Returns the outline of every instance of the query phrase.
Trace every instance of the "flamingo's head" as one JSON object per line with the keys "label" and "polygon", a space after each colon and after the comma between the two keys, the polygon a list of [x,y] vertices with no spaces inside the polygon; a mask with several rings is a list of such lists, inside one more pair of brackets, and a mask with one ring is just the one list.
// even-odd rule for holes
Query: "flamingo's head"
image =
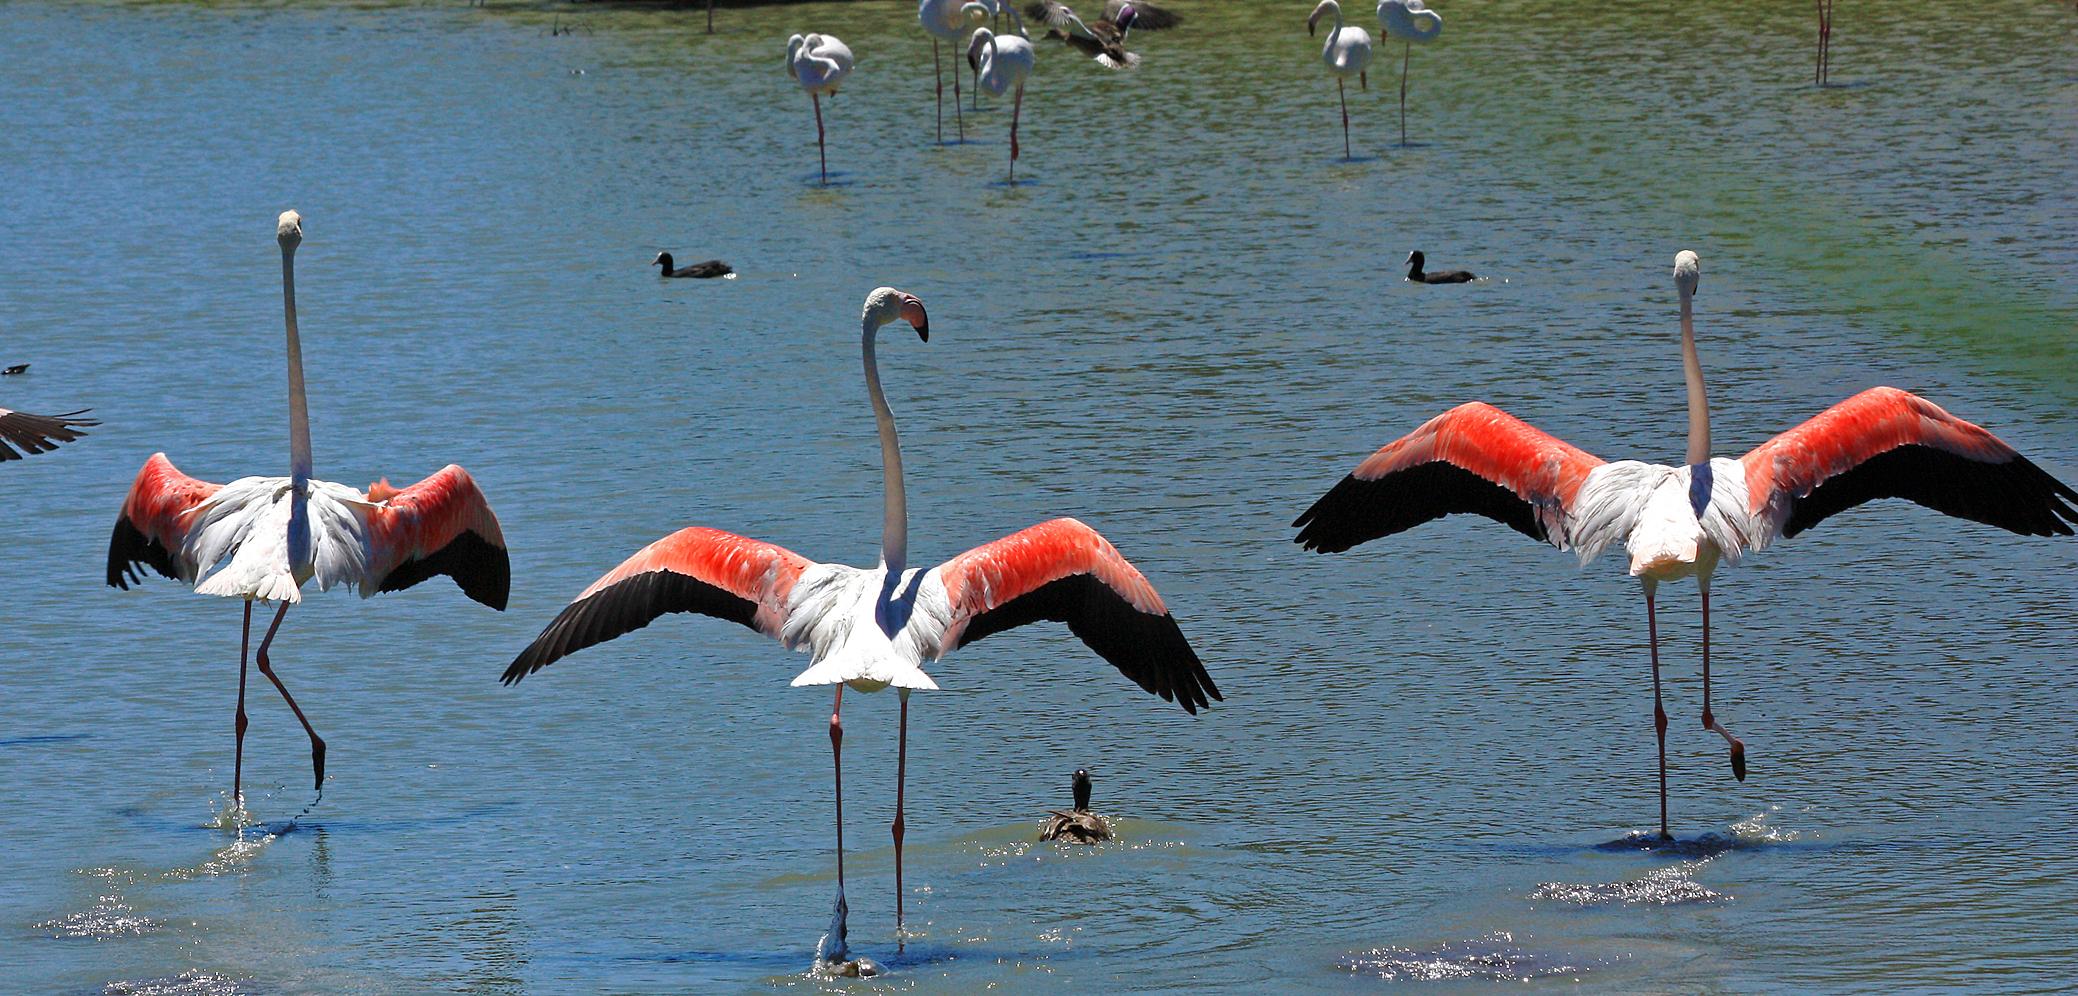
{"label": "flamingo's head", "polygon": [[1683,250],[1675,256],[1674,277],[1678,290],[1684,298],[1694,296],[1699,280],[1699,259],[1695,251]]}
{"label": "flamingo's head", "polygon": [[292,209],[281,213],[278,218],[277,233],[278,242],[284,250],[293,250],[300,244],[302,237],[300,214]]}
{"label": "flamingo's head", "polygon": [[907,321],[917,332],[921,340],[927,342],[929,337],[928,317],[923,303],[915,296],[891,287],[884,286],[875,289],[866,299],[862,317],[869,328],[876,329],[898,319]]}
{"label": "flamingo's head", "polygon": [[993,33],[987,27],[978,28],[972,33],[966,54],[967,61],[972,65],[978,66],[982,59],[984,49],[993,37]]}
{"label": "flamingo's head", "polygon": [[[1334,0],[1322,0],[1311,13],[1307,21],[1309,36],[1314,35],[1316,25],[1320,19],[1331,11],[1339,18],[1339,4]],[[1126,11],[1122,10],[1120,14],[1121,18],[1128,18]],[[1129,4],[1125,10],[1130,10]]]}

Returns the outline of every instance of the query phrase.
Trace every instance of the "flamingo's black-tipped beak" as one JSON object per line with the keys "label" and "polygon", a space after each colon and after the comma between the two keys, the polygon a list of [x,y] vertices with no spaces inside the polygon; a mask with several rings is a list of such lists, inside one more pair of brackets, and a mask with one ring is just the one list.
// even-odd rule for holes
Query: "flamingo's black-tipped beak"
{"label": "flamingo's black-tipped beak", "polygon": [[1731,749],[1731,763],[1736,780],[1743,782],[1747,774],[1747,767],[1743,745],[1735,743]]}
{"label": "flamingo's black-tipped beak", "polygon": [[929,342],[929,333],[928,316],[922,301],[912,296],[905,296],[901,305],[901,317],[910,323],[917,332],[921,341]]}

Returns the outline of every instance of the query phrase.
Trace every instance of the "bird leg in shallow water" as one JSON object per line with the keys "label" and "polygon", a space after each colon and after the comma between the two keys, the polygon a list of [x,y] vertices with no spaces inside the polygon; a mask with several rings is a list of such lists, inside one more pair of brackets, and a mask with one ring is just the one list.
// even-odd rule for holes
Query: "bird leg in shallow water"
{"label": "bird leg in shallow water", "polygon": [[1346,87],[1343,79],[1337,76],[1338,96],[1341,101],[1341,117],[1345,140],[1345,159],[1353,158],[1350,150],[1349,127],[1349,121],[1346,102]]}
{"label": "bird leg in shallow water", "polygon": [[1747,773],[1743,742],[1715,720],[1710,704],[1709,610],[1709,597],[1707,585],[1701,588],[1703,637],[1702,649],[1703,706],[1701,720],[1705,728],[1722,736],[1730,746],[1731,763],[1736,779],[1743,782]]}
{"label": "bird leg in shallow water", "polygon": [[245,703],[250,627],[252,615],[252,601],[248,598],[244,603],[243,622],[241,638],[240,674],[238,697],[234,723],[235,736],[234,759],[234,789],[231,802],[234,812],[234,820],[238,818],[235,811],[242,810],[241,778],[242,774],[242,744],[248,725]]}
{"label": "bird leg in shallow water", "polygon": [[963,111],[961,101],[961,89],[960,78],[955,68],[954,78],[955,86],[955,105],[958,142],[964,145],[964,130]]}
{"label": "bird leg in shallow water", "polygon": [[1403,64],[1400,85],[1400,143],[1402,147],[1406,147],[1406,134],[1405,127],[1407,82],[1409,65],[1411,58],[1411,40],[1405,44],[1403,51]]}
{"label": "bird leg in shallow water", "polygon": [[942,128],[943,85],[942,72],[942,65],[940,60],[939,43],[934,36],[933,44],[934,64],[934,73],[936,84],[937,109],[936,116],[937,140],[941,145],[943,141]]}
{"label": "bird leg in shallow water", "polygon": [[269,655],[270,646],[290,604],[284,601],[264,636],[256,654],[257,665],[260,672],[272,682],[288,704],[310,738],[312,745],[312,760],[314,772],[314,789],[321,794],[326,750],[326,745],[316,732],[281,680],[272,670]]}
{"label": "bird leg in shallow water", "polygon": [[899,690],[900,710],[898,741],[898,771],[897,808],[891,828],[895,859],[895,879],[897,891],[897,933],[898,951],[904,948],[903,923],[903,899],[902,854],[904,831],[904,787],[906,780],[906,734],[907,712],[910,690],[904,687]]}
{"label": "bird leg in shallow water", "polygon": [[1019,84],[1016,93],[1010,136],[1010,160],[1009,179],[1014,184],[1014,173],[1015,163],[1019,155],[1019,147],[1017,135],[1019,118],[1021,114],[1021,105],[1023,85]]}
{"label": "bird leg in shallow water", "polygon": [[811,94],[812,103],[814,108],[818,137],[820,182],[827,184],[827,169],[823,122],[820,115],[819,102],[819,95]]}
{"label": "bird leg in shallow water", "polygon": [[1660,804],[1660,835],[1662,840],[1673,840],[1668,827],[1665,740],[1668,721],[1662,702],[1660,670],[1657,654],[1656,623],[1654,601],[1654,582],[1647,580],[1645,584],[1645,596],[1648,612],[1648,629],[1655,704],[1654,718],[1658,745],[1658,777]]}
{"label": "bird leg in shallow water", "polygon": [[830,928],[819,946],[818,958],[825,962],[842,962],[848,960],[848,946],[846,942],[848,910],[844,894],[841,787],[841,702],[844,685],[840,683],[837,687],[829,724],[829,736],[832,748],[835,793],[838,888]]}

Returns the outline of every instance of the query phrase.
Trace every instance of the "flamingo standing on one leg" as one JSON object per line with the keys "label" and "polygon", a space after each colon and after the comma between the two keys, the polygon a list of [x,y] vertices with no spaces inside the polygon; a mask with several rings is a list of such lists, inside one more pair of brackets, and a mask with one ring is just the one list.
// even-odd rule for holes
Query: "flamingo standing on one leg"
{"label": "flamingo standing on one leg", "polygon": [[1015,92],[1013,117],[1010,129],[1010,151],[1009,182],[1015,183],[1014,170],[1019,153],[1018,130],[1024,86],[1035,65],[1035,51],[1015,8],[1010,11],[1017,35],[1000,36],[985,28],[977,28],[969,45],[970,58],[978,54],[981,71],[976,84],[999,98],[1014,87]]}
{"label": "flamingo standing on one leg", "polygon": [[667,612],[694,612],[734,621],[812,654],[814,660],[792,685],[837,685],[829,729],[836,782],[838,890],[831,927],[817,953],[826,962],[846,961],[841,795],[841,700],[845,686],[864,693],[895,687],[901,704],[894,842],[898,940],[902,918],[903,781],[906,777],[906,716],[910,691],[938,688],[922,665],[987,636],[1038,620],[1058,620],[1143,689],[1195,711],[1222,696],[1149,581],[1095,530],[1072,518],[1054,519],[968,551],[928,571],[908,568],[906,502],[897,429],[880,383],[875,356],[876,331],[899,317],[928,342],[928,315],[917,297],[883,286],[867,296],[862,317],[862,354],[868,393],[878,426],[886,487],[880,565],[872,570],[814,562],[781,547],[709,528],[689,527],[649,545],[580,593],[507,668],[502,680],[511,684],[575,651],[639,629]]}
{"label": "flamingo standing on one leg", "polygon": [[0,462],[22,459],[26,455],[55,450],[60,443],[76,440],[85,434],[82,429],[99,425],[99,420],[76,418],[91,410],[86,409],[55,415],[40,415],[0,408]]}
{"label": "flamingo standing on one leg", "polygon": [[1727,740],[1735,778],[1746,777],[1744,746],[1712,714],[1709,689],[1709,580],[1720,559],[1736,562],[1742,551],[1798,534],[1833,514],[1878,498],[1903,497],[1943,513],[2030,535],[2072,535],[2078,494],[1993,435],[1915,395],[1889,386],[1865,390],[1737,459],[1711,458],[1707,400],[1693,334],[1691,301],[1700,276],[1696,254],[1683,250],[1675,260],[1690,427],[1686,466],[1671,467],[1631,461],[1605,462],[1484,403],[1462,404],[1376,452],[1297,519],[1298,543],[1320,552],[1338,552],[1452,513],[1479,513],[1578,556],[1583,565],[1610,543],[1622,540],[1631,554],[1630,574],[1641,579],[1647,608],[1659,757],[1660,836],[1671,840],[1666,814],[1665,715],[1661,702],[1654,599],[1659,582],[1695,576],[1703,605],[1703,726]]}
{"label": "flamingo standing on one leg", "polygon": [[1406,145],[1406,100],[1408,72],[1412,43],[1427,43],[1440,35],[1444,22],[1439,13],[1427,9],[1421,0],[1382,0],[1376,8],[1381,27],[1386,35],[1404,40],[1403,62],[1400,86],[1400,130],[1402,147]]}
{"label": "flamingo standing on one leg", "polygon": [[242,741],[248,724],[244,707],[246,650],[255,600],[281,603],[256,653],[259,670],[275,685],[310,737],[316,789],[322,790],[326,745],[272,668],[268,652],[289,607],[301,600],[301,587],[314,580],[322,592],[337,584],[358,587],[362,596],[407,588],[440,573],[452,577],[469,597],[501,611],[506,605],[510,580],[509,562],[498,522],[469,473],[453,464],[402,491],[381,480],[366,491],[314,479],[293,281],[292,258],[303,236],[297,211],[279,216],[277,236],[281,252],[289,387],[291,474],[286,477],[247,477],[222,485],[186,477],[161,453],[153,454],[136,477],[112,532],[105,582],[123,589],[143,578],[143,567],[196,586],[196,592],[245,600],[238,706],[236,710],[233,807],[241,807]]}
{"label": "flamingo standing on one leg", "polygon": [[854,56],[844,43],[833,35],[811,33],[806,35],[797,34],[790,37],[787,50],[787,72],[811,97],[815,115],[818,140],[820,182],[827,183],[826,143],[818,98],[824,94],[834,95],[854,67]]}
{"label": "flamingo standing on one leg", "polygon": [[1348,76],[1358,76],[1361,84],[1367,90],[1366,68],[1373,54],[1371,37],[1363,29],[1345,25],[1338,0],[1321,0],[1307,20],[1309,36],[1314,35],[1316,25],[1324,16],[1332,15],[1333,27],[1326,39],[1322,53],[1322,59],[1328,70],[1336,79],[1341,106],[1342,124],[1345,140],[1345,158],[1351,157],[1345,81]]}
{"label": "flamingo standing on one leg", "polygon": [[[975,0],[920,0],[918,14],[919,23],[933,38],[934,69],[937,91],[937,140],[942,143],[943,74],[939,43],[957,46],[971,27],[980,23],[988,17],[988,8]],[[961,109],[960,78],[955,67],[955,107],[959,141],[964,142],[963,113]]]}

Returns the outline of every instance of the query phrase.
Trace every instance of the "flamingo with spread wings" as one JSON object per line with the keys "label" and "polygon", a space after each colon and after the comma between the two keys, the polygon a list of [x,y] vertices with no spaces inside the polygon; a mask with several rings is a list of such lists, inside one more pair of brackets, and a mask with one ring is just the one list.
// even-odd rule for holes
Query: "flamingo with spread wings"
{"label": "flamingo with spread wings", "polygon": [[870,693],[894,686],[900,700],[896,810],[893,823],[898,939],[902,920],[903,781],[906,777],[906,719],[911,690],[938,688],[923,665],[1003,630],[1043,620],[1059,621],[1141,688],[1194,712],[1222,696],[1150,582],[1102,536],[1076,519],[1054,519],[978,547],[929,570],[908,568],[906,500],[896,426],[878,376],[874,342],[879,328],[900,318],[928,342],[928,319],[923,303],[908,293],[882,286],[865,299],[861,347],[868,392],[878,426],[886,487],[880,565],[872,570],[811,561],[779,546],[712,529],[693,526],[654,542],[581,592],[512,663],[502,678],[510,685],[575,651],[627,634],[670,612],[693,612],[736,622],[812,655],[811,664],[792,685],[837,685],[829,727],[836,784],[838,889],[831,927],[817,955],[826,962],[844,962],[847,907],[844,898],[841,791],[841,705],[844,688]]}
{"label": "flamingo with spread wings", "polygon": [[1482,515],[1589,561],[1612,542],[1623,541],[1630,555],[1630,574],[1641,579],[1647,610],[1659,756],[1660,836],[1671,840],[1667,818],[1665,743],[1667,721],[1661,699],[1654,599],[1659,582],[1694,576],[1702,599],[1702,726],[1726,739],[1735,778],[1747,775],[1744,746],[1713,714],[1710,697],[1709,581],[1717,564],[1802,532],[1836,513],[1880,498],[1904,498],[1943,513],[2027,535],[2072,535],[2078,520],[2078,494],[1991,433],[1914,394],[1888,386],[1867,389],[1736,459],[1711,458],[1707,402],[1693,331],[1691,302],[1700,276],[1697,255],[1685,250],[1675,257],[1690,430],[1685,466],[1671,467],[1635,461],[1605,462],[1488,404],[1462,404],[1376,452],[1295,520],[1300,545],[1330,554],[1458,512]]}
{"label": "flamingo with spread wings", "polygon": [[290,402],[291,474],[286,477],[246,477],[223,485],[183,475],[162,452],[150,457],[134,481],[112,533],[106,568],[106,584],[125,589],[144,578],[144,568],[195,586],[196,592],[245,600],[238,704],[236,708],[233,807],[241,806],[242,742],[248,724],[245,710],[246,662],[254,600],[280,603],[255,656],[260,672],[274,684],[310,737],[315,787],[322,791],[326,746],[270,664],[269,650],[288,608],[301,600],[301,587],[315,580],[320,592],[342,584],[369,595],[408,588],[438,574],[452,577],[468,597],[502,611],[506,606],[510,580],[509,563],[498,521],[468,471],[452,464],[409,488],[396,489],[383,479],[365,492],[314,478],[293,281],[293,253],[302,240],[301,215],[289,210],[278,219],[277,238],[281,250]]}

